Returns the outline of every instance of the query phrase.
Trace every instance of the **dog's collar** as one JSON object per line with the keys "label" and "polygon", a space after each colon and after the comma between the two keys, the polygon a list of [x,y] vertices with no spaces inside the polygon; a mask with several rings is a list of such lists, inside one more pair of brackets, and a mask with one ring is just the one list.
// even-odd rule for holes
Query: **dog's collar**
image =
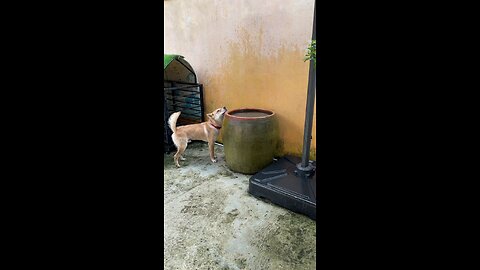
{"label": "dog's collar", "polygon": [[221,129],[221,125],[220,127],[213,125],[210,121],[209,124],[213,127],[217,129]]}

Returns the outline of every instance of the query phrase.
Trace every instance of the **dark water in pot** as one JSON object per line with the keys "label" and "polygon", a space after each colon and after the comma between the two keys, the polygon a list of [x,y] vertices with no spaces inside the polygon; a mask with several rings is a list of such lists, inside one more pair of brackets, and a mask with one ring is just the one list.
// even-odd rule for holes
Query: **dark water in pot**
{"label": "dark water in pot", "polygon": [[264,112],[256,111],[239,111],[241,112],[236,112],[232,114],[233,116],[240,117],[264,117],[270,115],[270,114]]}

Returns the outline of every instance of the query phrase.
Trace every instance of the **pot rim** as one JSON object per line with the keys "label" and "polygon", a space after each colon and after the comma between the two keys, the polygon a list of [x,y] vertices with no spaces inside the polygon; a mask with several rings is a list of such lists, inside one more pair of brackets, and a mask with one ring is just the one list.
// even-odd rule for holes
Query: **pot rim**
{"label": "pot rim", "polygon": [[[271,110],[256,108],[239,108],[241,109],[236,109],[228,111],[225,114],[225,116],[232,119],[241,120],[253,120],[264,119],[272,117],[275,115],[275,112],[271,111]],[[248,117],[236,116],[229,113],[239,112],[241,111],[256,111],[261,112],[269,114],[265,116],[253,117]]]}

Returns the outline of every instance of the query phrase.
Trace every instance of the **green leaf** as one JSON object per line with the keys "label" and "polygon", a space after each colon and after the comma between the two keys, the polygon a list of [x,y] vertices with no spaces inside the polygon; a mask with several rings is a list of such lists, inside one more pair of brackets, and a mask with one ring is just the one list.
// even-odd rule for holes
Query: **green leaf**
{"label": "green leaf", "polygon": [[307,60],[314,61],[314,65],[316,66],[316,40],[312,40],[307,49],[307,52],[305,56],[304,61],[309,61]]}

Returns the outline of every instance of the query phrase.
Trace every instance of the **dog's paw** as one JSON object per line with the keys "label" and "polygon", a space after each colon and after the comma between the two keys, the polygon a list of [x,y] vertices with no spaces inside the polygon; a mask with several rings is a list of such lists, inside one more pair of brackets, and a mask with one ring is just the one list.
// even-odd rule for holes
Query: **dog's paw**
{"label": "dog's paw", "polygon": [[177,163],[176,166],[178,168],[182,167]]}
{"label": "dog's paw", "polygon": [[212,162],[215,163],[218,161],[215,159],[211,159]]}
{"label": "dog's paw", "polygon": [[181,157],[180,156],[180,160],[185,161],[186,159],[187,158]]}

